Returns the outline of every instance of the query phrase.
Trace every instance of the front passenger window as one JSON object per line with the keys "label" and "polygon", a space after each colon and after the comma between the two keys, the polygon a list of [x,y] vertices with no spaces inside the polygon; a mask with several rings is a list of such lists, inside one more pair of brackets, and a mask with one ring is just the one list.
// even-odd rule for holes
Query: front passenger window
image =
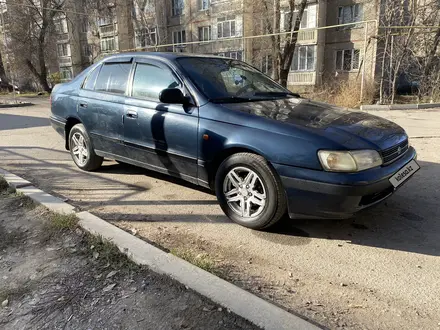
{"label": "front passenger window", "polygon": [[143,64],[139,63],[136,67],[133,84],[132,97],[152,99],[159,102],[159,95],[162,90],[169,88],[175,88],[179,86],[179,84],[174,76],[171,71],[160,67],[148,64]]}

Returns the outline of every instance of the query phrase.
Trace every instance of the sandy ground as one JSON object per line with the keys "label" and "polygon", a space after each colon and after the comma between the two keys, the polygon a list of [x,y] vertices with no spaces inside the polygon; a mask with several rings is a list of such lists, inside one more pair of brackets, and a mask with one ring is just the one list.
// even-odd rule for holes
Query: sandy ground
{"label": "sandy ground", "polygon": [[93,249],[85,234],[81,230],[69,231],[55,230],[49,226],[48,213],[42,208],[27,204],[25,199],[2,192],[0,196],[0,290],[0,329],[18,329],[255,329],[257,328],[168,278],[133,265],[123,257],[115,255],[106,248],[96,245]]}
{"label": "sandy ground", "polygon": [[84,173],[75,168],[69,154],[63,150],[63,142],[48,124],[48,105],[46,101],[38,101],[36,106],[25,108],[0,110],[0,166],[30,180],[38,186],[62,197],[83,210],[87,210],[154,243],[190,256],[202,255],[211,262],[222,276],[263,297],[331,328],[360,329],[440,329],[440,221],[438,183],[440,179],[440,110],[418,111],[379,111],[374,113],[394,120],[407,130],[419,155],[418,159],[422,169],[390,199],[374,208],[364,211],[352,219],[340,221],[300,220],[294,221],[287,219],[269,232],[257,232],[233,224],[223,215],[212,194],[193,185],[145,170],[106,161],[98,172]]}

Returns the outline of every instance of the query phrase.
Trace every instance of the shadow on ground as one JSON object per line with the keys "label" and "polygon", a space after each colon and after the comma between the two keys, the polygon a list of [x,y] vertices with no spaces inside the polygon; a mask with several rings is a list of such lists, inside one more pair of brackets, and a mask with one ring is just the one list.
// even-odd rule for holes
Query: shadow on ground
{"label": "shadow on ground", "polygon": [[39,117],[25,116],[8,114],[0,113],[0,130],[9,130],[26,128],[35,127],[50,126],[49,119]]}
{"label": "shadow on ground", "polygon": [[[202,205],[216,207],[216,200],[203,200],[199,199],[183,200],[172,194],[165,200],[148,200],[137,198],[138,194],[155,189],[154,185],[150,185],[142,180],[143,176],[153,177],[203,192],[207,192],[205,188],[200,188],[185,181],[128,165],[119,165],[112,162],[105,162],[99,173],[89,173],[81,171],[74,167],[68,156],[67,152],[47,149],[47,157],[51,159],[63,159],[63,161],[53,162],[26,155],[29,149],[41,149],[37,147],[0,147],[0,157],[10,170],[23,176],[45,190],[56,193],[62,191],[64,196],[68,197],[73,205],[92,212],[108,220],[115,221],[154,222],[182,222],[231,223],[224,215],[189,214],[181,211],[181,206],[192,207],[196,212]],[[306,245],[314,238],[346,241],[344,244],[355,244],[436,256],[440,255],[440,210],[437,199],[437,186],[436,182],[440,182],[440,164],[420,161],[421,170],[389,199],[373,208],[362,211],[352,219],[344,220],[291,220],[286,218],[267,232],[252,231],[257,238],[285,245]],[[122,207],[140,207],[149,205],[166,206],[172,207],[170,214],[146,214],[142,211],[129,214],[124,212]],[[96,210],[100,206],[121,206],[121,212],[108,212]],[[140,176],[136,184],[124,183],[122,175]],[[87,200],[77,200],[74,195],[86,192]],[[23,161],[19,164],[9,163],[9,159],[27,159],[27,163]],[[121,174],[121,181],[113,179],[117,174]],[[247,230],[238,226],[236,230]],[[72,181],[80,183],[72,186]],[[106,174],[112,174],[112,179]]]}

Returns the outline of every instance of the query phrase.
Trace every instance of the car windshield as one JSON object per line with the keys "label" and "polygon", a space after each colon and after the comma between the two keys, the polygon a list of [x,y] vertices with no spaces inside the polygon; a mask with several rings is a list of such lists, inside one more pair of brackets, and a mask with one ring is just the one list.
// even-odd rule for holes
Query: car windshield
{"label": "car windshield", "polygon": [[210,101],[219,103],[236,102],[244,102],[291,97],[296,95],[282,87],[254,68],[240,61],[224,58],[185,57],[177,59],[182,68],[186,73],[194,84],[208,97]]}

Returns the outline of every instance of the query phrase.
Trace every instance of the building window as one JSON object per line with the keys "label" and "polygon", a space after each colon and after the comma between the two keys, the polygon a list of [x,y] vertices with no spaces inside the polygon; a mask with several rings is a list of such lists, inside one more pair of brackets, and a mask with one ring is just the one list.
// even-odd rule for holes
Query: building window
{"label": "building window", "polygon": [[203,27],[199,27],[198,29],[199,41],[205,42],[211,40],[211,26],[205,26]]}
{"label": "building window", "polygon": [[154,7],[154,0],[143,0],[139,1],[135,1],[134,8],[136,17],[141,16],[137,13],[141,12],[146,13],[153,13],[155,8]]}
{"label": "building window", "polygon": [[226,57],[239,60],[242,60],[242,55],[243,55],[242,51],[231,51],[227,52],[223,52],[214,54],[218,56]]}
{"label": "building window", "polygon": [[81,30],[79,30],[83,33],[87,33],[89,30],[89,21],[87,19],[83,19],[80,26]]}
{"label": "building window", "polygon": [[262,60],[261,71],[266,74],[269,75],[272,73],[272,55],[265,55],[267,56],[263,56]]}
{"label": "building window", "polygon": [[156,28],[149,28],[151,29],[144,28],[146,29],[142,29],[135,32],[135,38],[136,48],[143,48],[148,46],[152,46],[156,45]]}
{"label": "building window", "polygon": [[109,37],[105,38],[102,38],[101,41],[101,51],[104,52],[115,51],[116,49],[115,37]]}
{"label": "building window", "polygon": [[70,49],[70,44],[66,43],[62,43],[64,44],[58,44],[57,47],[57,52],[59,57],[71,56]]}
{"label": "building window", "polygon": [[[360,22],[362,19],[363,8],[362,4],[353,4],[355,5],[343,6],[339,7],[338,10],[338,24],[344,24]],[[348,26],[348,28],[354,27],[352,26]]]}
{"label": "building window", "polygon": [[315,69],[316,55],[315,57],[316,45],[311,45],[309,46],[302,46],[296,47],[293,58],[291,68],[292,71],[314,71]]}
{"label": "building window", "polygon": [[67,67],[65,67],[60,69],[60,76],[62,80],[68,80],[72,79],[72,72],[71,68]]}
{"label": "building window", "polygon": [[82,47],[82,53],[83,57],[89,57],[91,53],[90,50],[90,45],[88,44],[84,44]]}
{"label": "building window", "polygon": [[68,33],[68,29],[67,22],[66,18],[62,18],[62,19],[57,20],[54,22],[55,28],[56,33],[61,34],[63,34]]}
{"label": "building window", "polygon": [[184,6],[184,0],[171,0],[172,2],[172,15],[174,16],[178,16],[183,14]]}
{"label": "building window", "polygon": [[173,34],[173,43],[176,44],[185,43],[186,41],[186,34],[185,30],[181,30],[183,31],[174,31]]}
{"label": "building window", "polygon": [[358,49],[350,49],[348,50],[340,50],[336,51],[336,70],[339,71],[350,71],[357,70],[359,69],[360,61],[360,50]]}
{"label": "building window", "polygon": [[[293,12],[292,23],[290,30],[289,28],[289,24],[292,13],[288,11],[284,12],[284,31],[288,31],[293,30],[297,18],[298,12],[299,11],[295,11]],[[305,9],[300,23],[300,29],[307,28],[308,26],[308,13],[307,9]]]}
{"label": "building window", "polygon": [[103,26],[112,24],[116,23],[116,19],[115,21],[116,15],[115,8],[113,7],[114,8],[110,8],[108,14],[99,18],[98,21],[98,26]]}
{"label": "building window", "polygon": [[210,1],[208,0],[198,0],[198,6],[199,10],[207,10],[209,7]]}
{"label": "building window", "polygon": [[236,32],[236,28],[235,15],[225,17],[217,19],[218,38],[226,38],[235,36]]}

